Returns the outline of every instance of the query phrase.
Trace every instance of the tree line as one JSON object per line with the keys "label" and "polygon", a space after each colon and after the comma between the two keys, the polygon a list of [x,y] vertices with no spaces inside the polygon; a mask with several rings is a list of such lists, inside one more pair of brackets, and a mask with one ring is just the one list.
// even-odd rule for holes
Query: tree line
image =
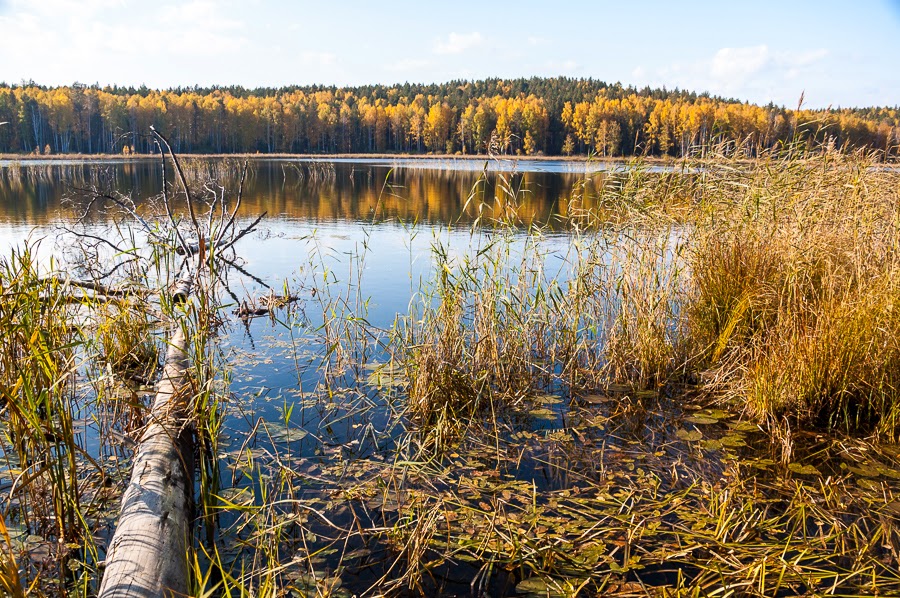
{"label": "tree line", "polygon": [[757,105],[719,97],[676,90],[625,87],[591,79],[535,78],[510,80],[494,79],[427,85],[374,85],[342,88],[319,86],[250,89],[233,87],[154,89],[81,85],[46,87],[30,83],[15,85],[0,84],[0,120],[10,124],[0,128],[0,153],[152,153],[156,148],[147,133],[151,125],[167,133],[178,153],[401,153],[555,155],[596,154],[602,156],[684,156],[724,145],[755,153],[801,138],[848,148],[867,147],[892,155],[900,154],[900,107],[813,110]]}

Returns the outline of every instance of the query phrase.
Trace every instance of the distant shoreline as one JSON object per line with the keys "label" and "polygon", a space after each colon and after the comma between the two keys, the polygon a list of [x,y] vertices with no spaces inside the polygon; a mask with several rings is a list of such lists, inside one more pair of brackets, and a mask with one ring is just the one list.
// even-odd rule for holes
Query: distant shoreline
{"label": "distant shoreline", "polygon": [[[563,156],[507,155],[417,154],[371,153],[321,154],[262,153],[240,153],[204,154],[178,153],[180,159],[287,159],[310,160],[355,160],[359,159],[382,160],[395,160],[450,161],[560,161],[576,163],[600,162],[605,163],[625,163],[635,159],[654,164],[671,164],[684,160],[684,158],[623,156],[611,157]],[[159,160],[159,154],[77,154],[0,154],[0,160],[24,162],[41,161],[128,161]]]}

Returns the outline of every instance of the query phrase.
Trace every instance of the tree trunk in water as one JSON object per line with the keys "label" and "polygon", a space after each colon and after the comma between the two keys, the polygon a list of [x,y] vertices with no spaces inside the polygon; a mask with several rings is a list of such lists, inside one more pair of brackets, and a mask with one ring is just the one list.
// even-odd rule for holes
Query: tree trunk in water
{"label": "tree trunk in water", "polygon": [[[168,346],[164,367],[146,429],[143,433],[133,462],[131,479],[123,497],[119,521],[106,558],[106,567],[99,592],[100,598],[167,596],[185,596],[188,592],[190,548],[192,544],[194,439],[187,412],[191,393],[186,339],[182,327],[176,324]],[[183,300],[189,292],[190,282],[180,284],[173,294],[173,301]]]}

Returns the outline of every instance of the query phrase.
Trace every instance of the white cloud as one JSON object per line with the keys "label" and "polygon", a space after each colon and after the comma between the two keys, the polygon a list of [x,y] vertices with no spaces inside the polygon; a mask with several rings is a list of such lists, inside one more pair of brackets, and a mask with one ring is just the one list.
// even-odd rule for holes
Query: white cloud
{"label": "white cloud", "polygon": [[335,54],[327,52],[309,51],[305,51],[300,54],[300,58],[303,63],[308,66],[332,66],[336,64],[337,58]]}
{"label": "white cloud", "polygon": [[737,87],[756,77],[796,79],[801,76],[804,67],[808,67],[825,58],[829,54],[826,50],[820,49],[797,52],[788,51],[772,52],[766,44],[752,47],[734,48],[723,48],[716,52],[711,61],[709,72],[712,79],[727,87]]}
{"label": "white cloud", "polygon": [[[167,2],[157,6],[129,0],[43,0],[39,1],[11,0],[8,10],[0,14],[0,52],[5,64],[0,63],[0,79],[12,81],[32,78],[41,83],[62,84],[75,81],[129,84],[144,82],[152,83],[154,78],[172,69],[172,64],[196,66],[211,74],[220,64],[210,65],[210,57],[233,56],[248,45],[243,22],[231,16],[235,13],[230,2],[199,0],[181,3]],[[140,70],[135,69],[135,57],[150,54],[155,59]]]}
{"label": "white cloud", "polygon": [[426,67],[430,65],[430,61],[422,59],[416,59],[406,58],[384,67],[389,71],[403,72],[410,71],[414,71]]}
{"label": "white cloud", "polygon": [[711,62],[710,73],[712,77],[728,82],[742,80],[757,73],[765,67],[772,57],[766,44],[760,46],[740,48],[722,48],[716,53]]}
{"label": "white cloud", "polygon": [[462,34],[452,32],[445,38],[436,40],[434,46],[434,52],[437,54],[459,54],[484,44],[484,39],[481,33],[477,32]]}
{"label": "white cloud", "polygon": [[52,17],[66,14],[86,16],[91,15],[101,10],[115,9],[126,5],[126,0],[42,0],[38,1],[30,0],[10,0],[8,4],[13,12],[47,15]]}
{"label": "white cloud", "polygon": [[159,19],[163,24],[180,28],[198,29],[206,31],[212,31],[235,30],[241,28],[242,22],[227,17],[222,14],[217,3],[206,0],[196,0],[186,3],[165,6],[161,9]]}
{"label": "white cloud", "polygon": [[720,48],[708,58],[689,62],[673,62],[659,68],[649,69],[639,66],[632,71],[633,83],[655,86],[677,87],[699,92],[706,91],[715,94],[763,103],[773,102],[785,105],[795,105],[800,94],[815,81],[820,80],[829,52],[823,49],[791,50],[779,50],[764,44],[753,46]]}

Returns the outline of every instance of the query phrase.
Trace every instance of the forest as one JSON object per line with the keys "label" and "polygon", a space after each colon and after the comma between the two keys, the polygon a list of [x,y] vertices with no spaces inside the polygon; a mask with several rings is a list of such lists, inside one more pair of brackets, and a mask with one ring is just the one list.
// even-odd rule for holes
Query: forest
{"label": "forest", "polygon": [[736,100],[678,90],[625,87],[596,80],[559,77],[506,80],[457,81],[430,85],[405,84],[349,87],[305,86],[253,89],[234,87],[154,89],[74,84],[62,87],[44,87],[31,82],[14,85],[0,84],[0,121],[10,125],[0,128],[0,154],[152,154],[154,141],[144,134],[151,125],[170,134],[175,151],[185,153],[299,153],[326,154],[365,153],[563,155],[700,157],[712,147],[739,148],[749,156],[799,140],[828,144],[844,149],[868,148],[888,157],[900,153],[900,107],[804,109],[800,100],[797,110],[774,105],[760,106]]}
{"label": "forest", "polygon": [[751,155],[800,139],[832,144],[841,149],[868,148],[886,155],[897,155],[900,142],[900,107],[812,110],[758,105],[686,91],[627,87],[595,80],[562,78],[456,81],[439,85],[375,85],[343,88],[318,86],[248,89],[240,87],[178,88],[161,91],[145,88],[85,86],[45,87],[30,83],[0,86],[0,120],[11,124],[0,129],[0,154],[82,154],[153,153],[153,140],[142,133],[152,127],[169,132],[176,151],[186,153],[322,153],[507,154],[511,155],[684,156],[702,154],[715,145],[739,147]]}

